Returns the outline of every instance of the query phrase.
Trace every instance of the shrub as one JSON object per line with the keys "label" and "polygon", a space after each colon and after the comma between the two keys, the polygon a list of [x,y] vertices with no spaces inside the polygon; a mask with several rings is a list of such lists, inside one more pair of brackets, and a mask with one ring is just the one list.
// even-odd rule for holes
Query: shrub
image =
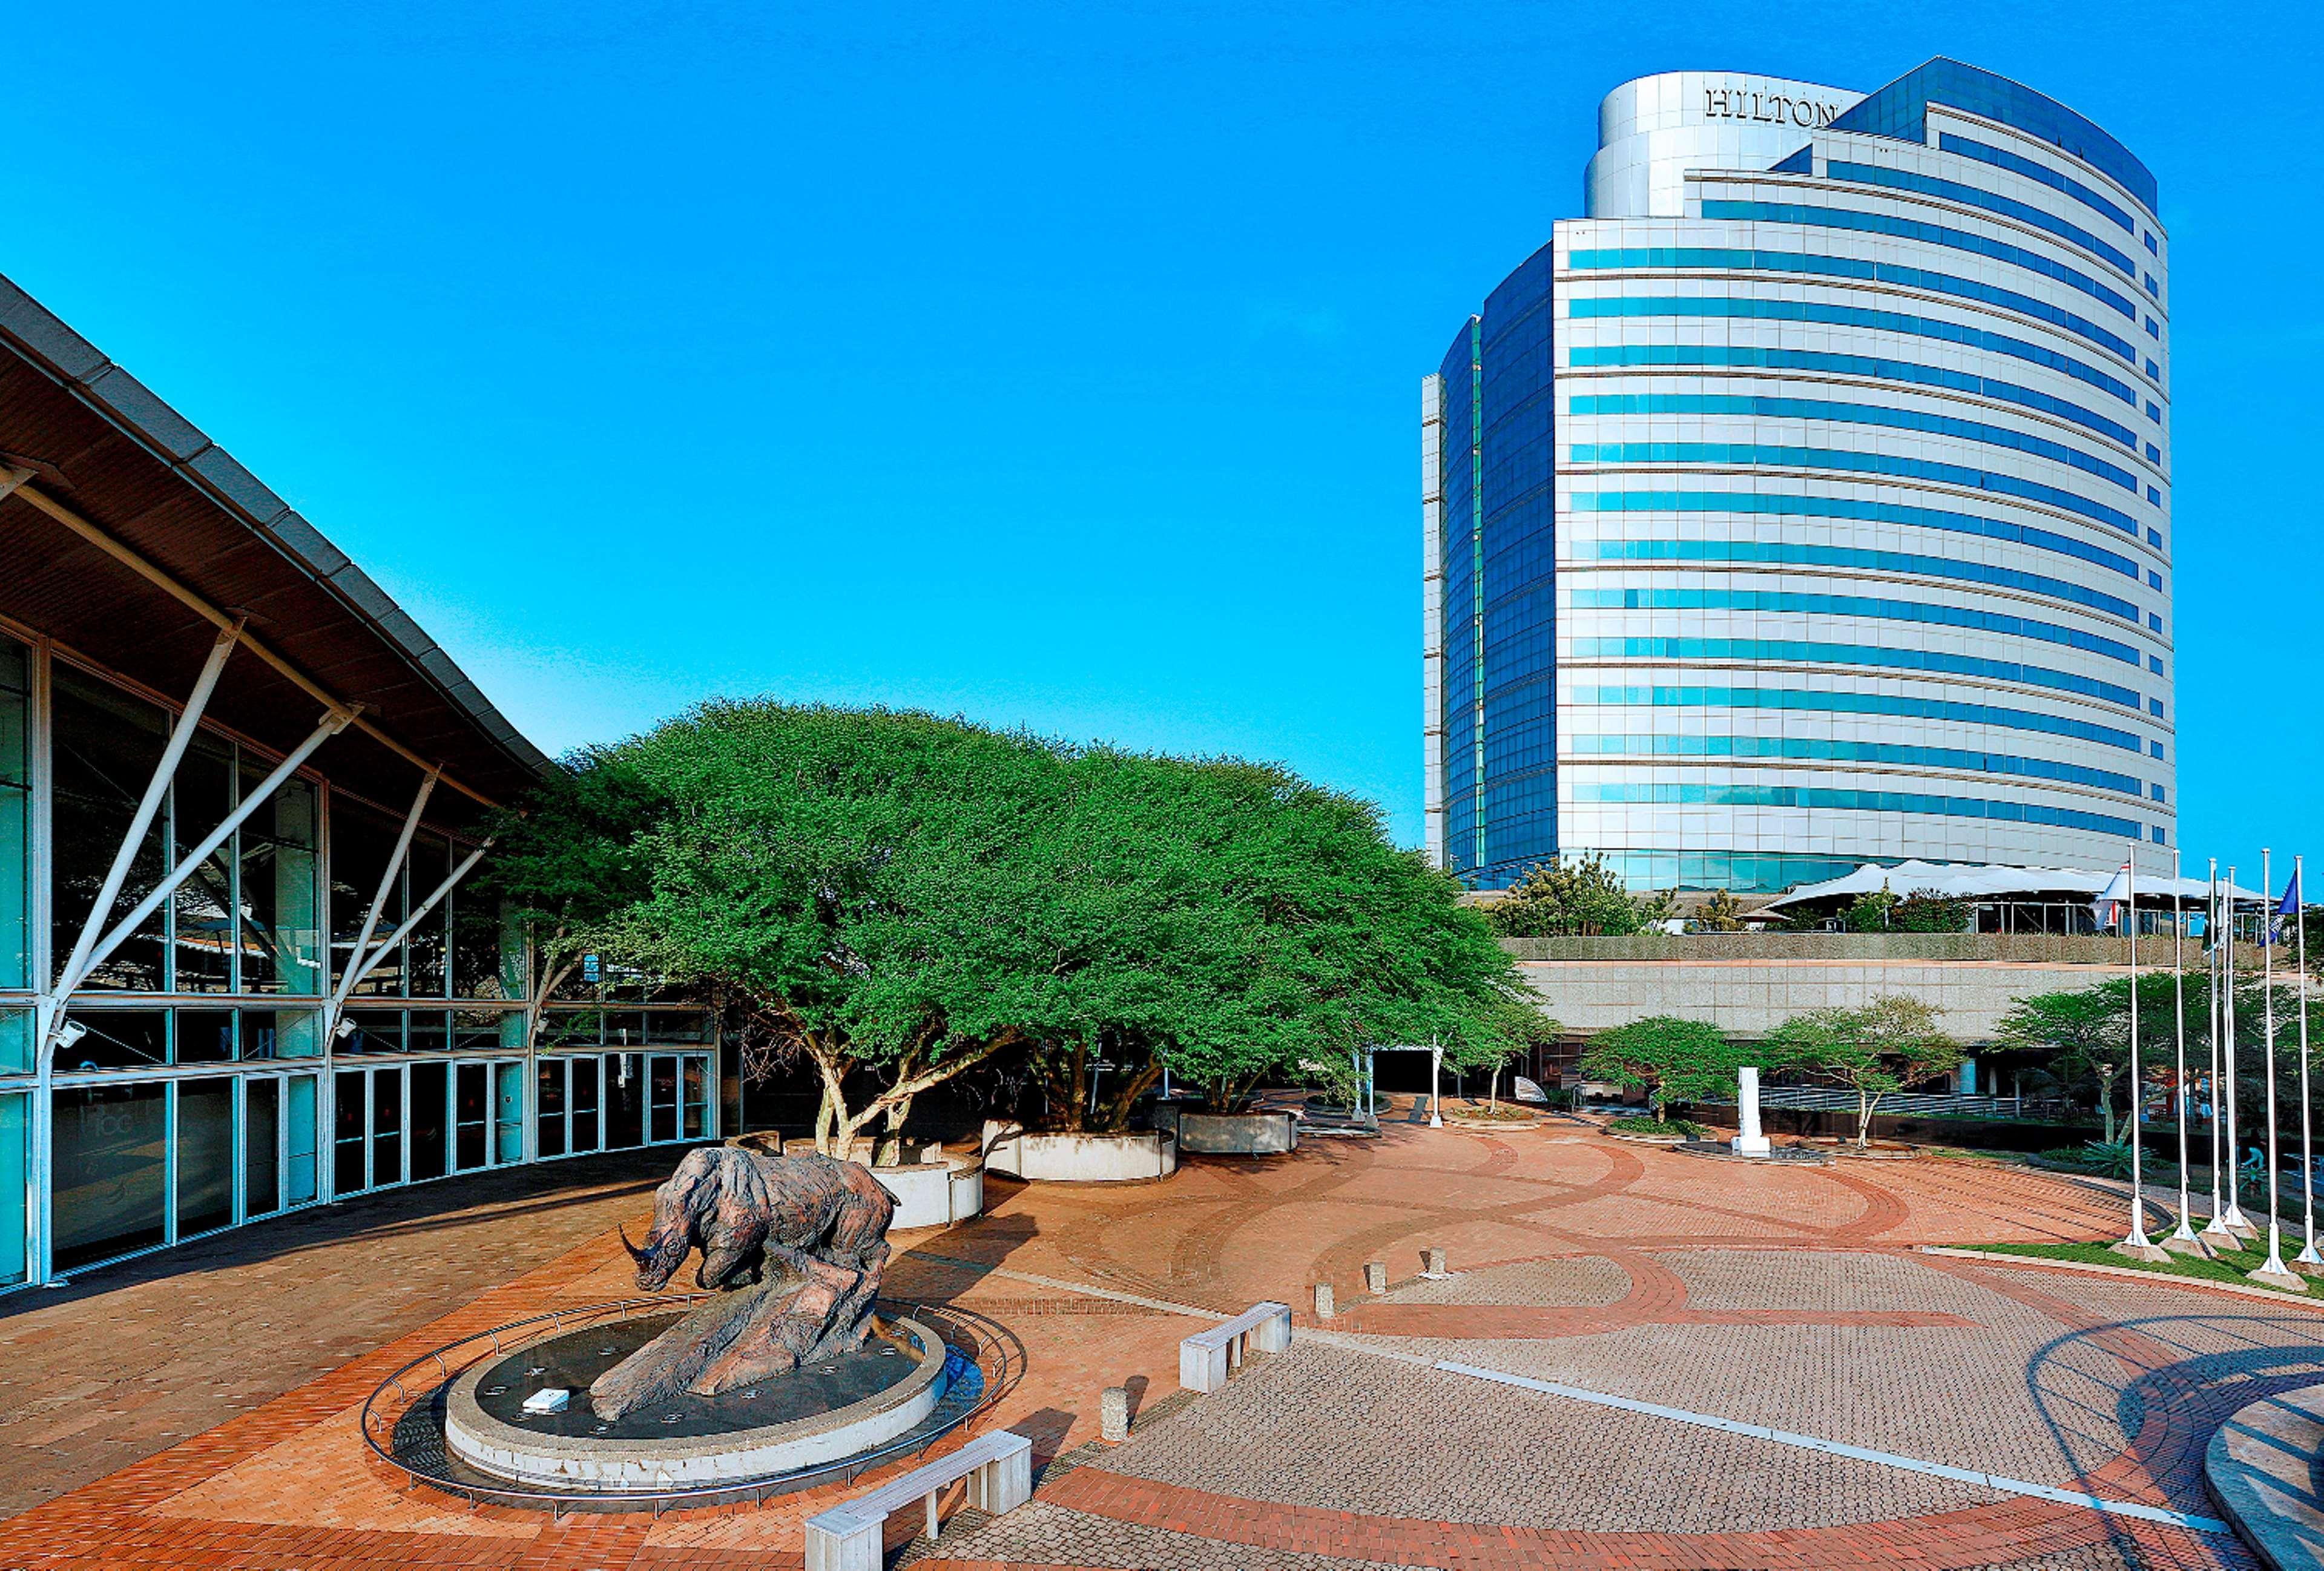
{"label": "shrub", "polygon": [[1970,909],[1967,901],[1945,897],[1930,889],[1910,891],[1890,913],[1890,930],[1917,933],[1960,933],[1968,928]]}
{"label": "shrub", "polygon": [[1743,926],[1739,903],[1730,891],[1720,890],[1713,892],[1692,919],[1696,929],[1705,932],[1738,932]]}
{"label": "shrub", "polygon": [[1648,1116],[1627,1116],[1610,1120],[1606,1127],[1612,1132],[1663,1137],[1703,1138],[1708,1132],[1706,1126],[1684,1119],[1660,1119]]}
{"label": "shrub", "polygon": [[1497,933],[1510,938],[1589,935],[1625,935],[1637,932],[1649,922],[1666,918],[1674,898],[1666,893],[1633,898],[1613,870],[1594,854],[1577,861],[1536,864],[1498,902],[1488,909],[1488,919]]}

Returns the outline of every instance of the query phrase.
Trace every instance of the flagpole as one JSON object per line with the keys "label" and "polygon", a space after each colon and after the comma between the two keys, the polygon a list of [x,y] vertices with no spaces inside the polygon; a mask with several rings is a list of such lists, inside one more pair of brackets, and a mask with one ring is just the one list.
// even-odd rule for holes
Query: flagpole
{"label": "flagpole", "polygon": [[2240,1175],[2239,1077],[2236,1061],[2239,1032],[2236,1015],[2234,921],[2237,891],[2236,865],[2230,864],[2225,896],[2227,941],[2223,959],[2222,1022],[2224,1027],[2223,1060],[2227,1080],[2227,1121],[2225,1148],[2229,1182],[2227,1225],[2244,1240],[2256,1238],[2257,1230],[2240,1207]]}
{"label": "flagpole", "polygon": [[2135,843],[2124,869],[2125,890],[2124,919],[2128,946],[2130,1003],[2129,1019],[2129,1058],[2130,1102],[2128,1134],[2131,1151],[2130,1231],[2116,1249],[2116,1252],[2135,1258],[2163,1259],[2164,1252],[2153,1244],[2144,1228],[2142,1153],[2143,1143],[2140,1122],[2142,1094],[2139,1041],[2139,1008],[2136,935],[2135,866],[2136,849]]}
{"label": "flagpole", "polygon": [[2299,984],[2301,1129],[2301,1167],[2303,1198],[2303,1246],[2293,1262],[2295,1266],[2318,1268],[2315,1271],[2302,1271],[2303,1276],[2324,1273],[2324,1256],[2318,1253],[2315,1236],[2314,1183],[2315,1171],[2311,1145],[2307,982],[2304,945],[2304,856],[2295,855],[2295,869],[2287,903],[2292,906],[2292,919],[2295,923]]}
{"label": "flagpole", "polygon": [[2176,1128],[2178,1146],[2179,1196],[2177,1224],[2162,1247],[2175,1253],[2200,1254],[2207,1253],[2190,1224],[2190,1184],[2187,1124],[2189,1095],[2184,1037],[2183,956],[2184,916],[2181,880],[2181,853],[2174,847],[2172,863],[2174,1022]]}
{"label": "flagpole", "polygon": [[2221,1195],[2221,1141],[2224,1114],[2223,1092],[2220,1077],[2221,951],[2218,864],[2214,857],[2209,862],[2206,938],[2208,1028],[2209,1056],[2209,1137],[2212,1187],[2210,1216],[2202,1234],[2217,1247],[2233,1247],[2239,1242],[2225,1224]]}
{"label": "flagpole", "polygon": [[[2305,1286],[2301,1280],[2288,1271],[2280,1254],[2279,1165],[2276,1096],[2275,1038],[2273,1007],[2272,962],[2273,951],[2272,933],[2263,928],[2263,1009],[2267,1119],[2266,1159],[2268,1169],[2267,1200],[2269,1215],[2267,1258],[2261,1267],[2247,1274],[2253,1279],[2281,1286]],[[2271,852],[2263,848],[2263,892],[2272,889]]]}

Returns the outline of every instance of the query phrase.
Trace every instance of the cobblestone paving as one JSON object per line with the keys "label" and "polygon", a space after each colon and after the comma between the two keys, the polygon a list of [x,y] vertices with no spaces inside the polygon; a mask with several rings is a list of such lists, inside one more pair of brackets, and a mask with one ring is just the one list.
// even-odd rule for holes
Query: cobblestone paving
{"label": "cobblestone paving", "polygon": [[1553,1307],[1598,1307],[1617,1303],[1631,1292],[1632,1278],[1618,1263],[1601,1257],[1583,1256],[1569,1259],[1482,1267],[1456,1274],[1443,1280],[1410,1280],[1396,1287],[1384,1300],[1400,1304],[1493,1305]]}
{"label": "cobblestone paving", "polygon": [[[2002,1494],[1866,1463],[1567,1400],[1308,1342],[1254,1364],[1248,1375],[1099,1465],[1112,1471],[1206,1492],[1396,1518],[1538,1528],[1696,1533],[1840,1525],[1999,1502]],[[1318,1427],[1311,1415],[1326,1407],[1334,1421]]]}
{"label": "cobblestone paving", "polygon": [[400,1190],[296,1215],[78,1277],[70,1288],[0,1298],[0,1431],[10,1462],[0,1473],[0,1516],[10,1515],[263,1404],[448,1311],[636,1214],[672,1163],[668,1151],[611,1155],[530,1167]]}
{"label": "cobblestone paving", "polygon": [[[1081,1190],[990,1182],[991,1215],[936,1236],[899,1237],[893,1290],[992,1315],[1023,1345],[1024,1372],[988,1420],[1033,1437],[1037,1461],[1061,1460],[1029,1507],[990,1521],[964,1513],[927,1544],[915,1511],[890,1521],[890,1547],[927,1571],[1019,1565],[1353,1571],[1376,1566],[1621,1566],[1647,1571],[1877,1566],[2051,1571],[2252,1565],[2236,1542],[1435,1372],[1403,1359],[1443,1357],[2106,1494],[2208,1513],[2197,1469],[2211,1427],[2255,1394],[2323,1379],[2324,1314],[2182,1288],[1909,1254],[1913,1243],[2117,1236],[2119,1201],[2046,1175],[1947,1160],[1780,1169],[1705,1163],[1564,1125],[1480,1134],[1394,1123],[1379,1141],[1321,1142],[1277,1162],[1193,1160],[1169,1183]],[[0,1445],[30,1462],[0,1475],[0,1567],[255,1566],[798,1567],[804,1517],[856,1491],[835,1488],[715,1512],[552,1521],[407,1492],[366,1458],[354,1413],[386,1370],[478,1327],[630,1290],[612,1222],[641,1218],[668,1152],[629,1172],[587,1163],[412,1190],[85,1277],[69,1294],[0,1299]],[[1217,1393],[1186,1401],[1176,1394],[1176,1341],[1205,1320],[1272,1297],[1303,1308],[1314,1281],[1333,1282],[1345,1311]],[[1126,1446],[1093,1452],[1099,1391],[1127,1382],[1142,1416]],[[1452,1282],[1411,1280],[1428,1246],[1452,1252]],[[1399,1285],[1375,1300],[1360,1285],[1364,1262],[1385,1260]]]}

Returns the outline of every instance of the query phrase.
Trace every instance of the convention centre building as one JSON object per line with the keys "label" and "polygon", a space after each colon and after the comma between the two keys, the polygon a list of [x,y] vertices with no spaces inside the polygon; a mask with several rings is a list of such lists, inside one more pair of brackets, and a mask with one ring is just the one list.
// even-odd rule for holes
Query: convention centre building
{"label": "convention centre building", "polygon": [[53,1281],[77,1270],[335,1199],[517,1163],[716,1135],[722,1123],[720,1065],[706,1015],[591,966],[548,1003],[533,997],[535,956],[493,902],[466,895],[497,805],[513,802],[548,765],[426,633],[319,531],[178,413],[23,292],[0,279],[0,1288]]}
{"label": "convention centre building", "polygon": [[1582,208],[1491,292],[1422,385],[1426,827],[1430,854],[1477,888],[1504,887],[1553,855],[1602,855],[1632,886],[1774,891],[1880,861],[2168,869],[2175,830],[2168,256],[2154,176],[2107,131],[2042,94],[1978,68],[1939,58],[1870,93],[1742,73],[1681,70],[1631,80],[1602,100]]}

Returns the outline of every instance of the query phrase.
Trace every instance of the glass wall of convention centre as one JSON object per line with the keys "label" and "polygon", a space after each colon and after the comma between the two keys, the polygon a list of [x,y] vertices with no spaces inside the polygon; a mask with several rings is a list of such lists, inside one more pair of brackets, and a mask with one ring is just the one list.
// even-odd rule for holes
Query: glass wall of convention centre
{"label": "glass wall of convention centre", "polygon": [[1582,188],[1586,217],[1547,221],[1550,239],[1495,289],[1423,384],[1424,733],[1430,852],[1472,887],[1505,887],[1552,856],[1600,855],[1632,887],[1774,892],[1871,861],[2169,870],[2177,835],[2169,243],[2152,173],[2103,129],[2029,87],[1941,58],[1870,93],[1751,73],[1688,70],[1636,79],[1607,95]]}
{"label": "glass wall of convention centre", "polygon": [[[319,1203],[540,1159],[712,1137],[718,1132],[716,1053],[705,1011],[591,975],[542,1010],[529,1045],[524,937],[493,903],[459,882],[421,910],[472,850],[472,825],[422,817],[402,864],[388,877],[416,783],[334,779],[330,744],[266,796],[281,758],[205,723],[186,744],[100,930],[124,919],[248,799],[265,798],[64,1000],[49,1092],[47,1273],[57,1276]],[[74,950],[179,721],[173,704],[0,624],[0,1288],[38,1279],[42,1194],[34,1025],[37,994]],[[416,922],[351,986],[337,1030],[327,1027],[335,984],[355,958],[373,901],[386,888],[370,946]]]}

